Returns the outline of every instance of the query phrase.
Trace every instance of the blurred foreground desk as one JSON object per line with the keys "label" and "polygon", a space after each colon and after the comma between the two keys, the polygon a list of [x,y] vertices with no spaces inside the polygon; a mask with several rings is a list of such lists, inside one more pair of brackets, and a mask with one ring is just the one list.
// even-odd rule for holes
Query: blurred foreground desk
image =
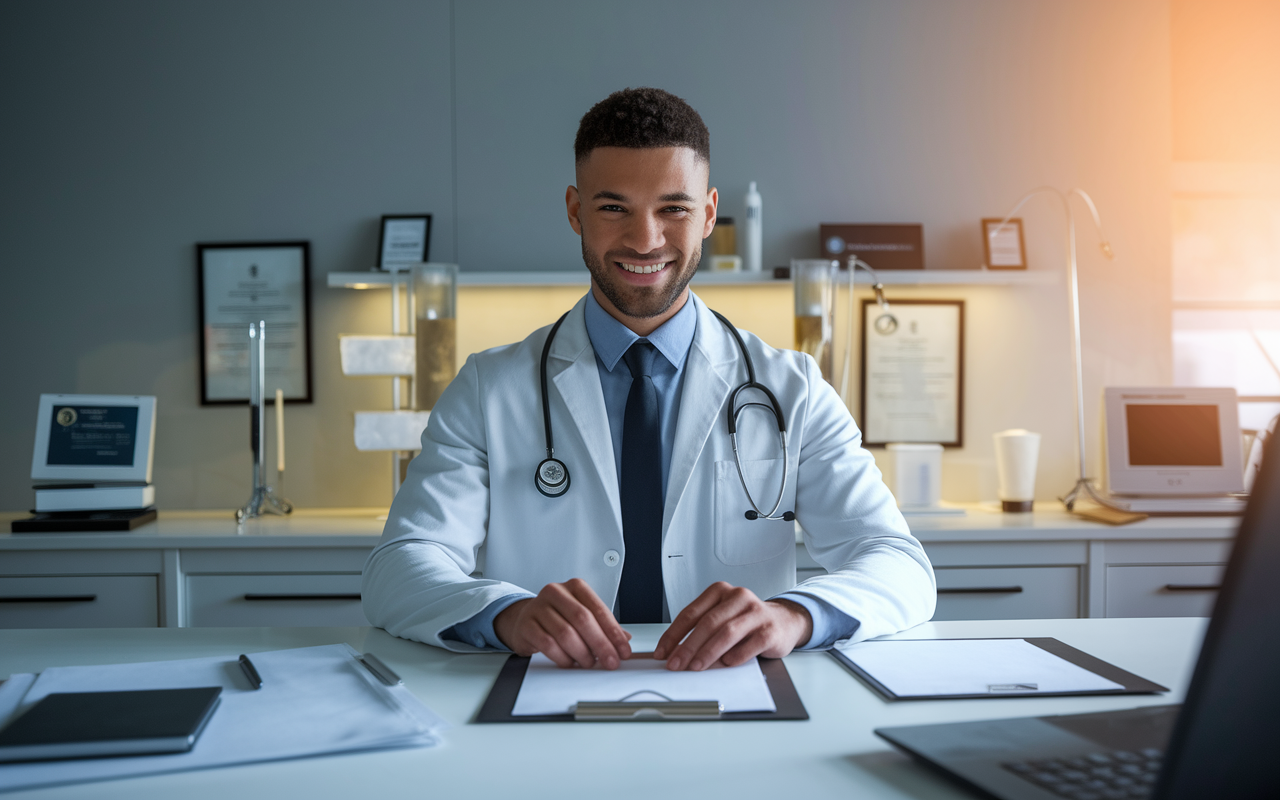
{"label": "blurred foreground desk", "polygon": [[[370,800],[398,798],[538,798],[582,796],[605,798],[788,798],[798,793],[823,798],[959,798],[972,797],[891,749],[871,732],[874,727],[971,719],[1097,711],[1182,701],[1205,625],[1202,619],[1074,619],[927,623],[899,636],[906,638],[1006,636],[1051,636],[1171,688],[1169,695],[885,703],[822,652],[787,656],[786,665],[812,718],[807,722],[567,723],[470,724],[504,661],[505,655],[460,655],[399,639],[372,628],[106,629],[0,631],[0,675],[40,670],[49,666],[200,657],[341,642],[376,653],[400,674],[409,688],[452,725],[439,748],[348,755],[63,787],[6,795],[13,798],[185,798],[332,798]],[[639,650],[649,649],[665,626],[630,626]]]}

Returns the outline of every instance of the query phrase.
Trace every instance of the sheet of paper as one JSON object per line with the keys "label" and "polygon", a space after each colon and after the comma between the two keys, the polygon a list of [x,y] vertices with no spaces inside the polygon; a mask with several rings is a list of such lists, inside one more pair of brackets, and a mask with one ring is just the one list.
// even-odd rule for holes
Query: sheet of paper
{"label": "sheet of paper", "polygon": [[700,672],[666,670],[665,661],[656,661],[644,654],[622,662],[617,670],[591,669],[561,669],[543,654],[534,654],[512,711],[513,716],[542,715],[572,713],[573,707],[579,701],[620,701],[637,692],[648,692],[628,698],[633,701],[662,700],[654,691],[673,700],[719,700],[725,712],[756,711],[775,711],[776,707],[756,658],[738,667],[710,669]]}
{"label": "sheet of paper", "polygon": [[991,686],[1008,687],[1017,684],[1035,684],[1039,693],[1052,692],[1120,690],[1123,686],[1067,661],[1022,639],[965,639],[961,640],[898,640],[868,641],[840,648],[841,652],[881,684],[900,697],[991,694]]}
{"label": "sheet of paper", "polygon": [[444,723],[402,685],[386,687],[355,660],[355,651],[344,644],[249,654],[264,683],[261,690],[252,689],[238,664],[237,654],[177,661],[51,668],[40,674],[21,700],[20,711],[52,692],[97,691],[222,686],[221,702],[191,752],[168,755],[7,764],[0,771],[0,791],[29,787],[177,771],[342,752],[437,744]]}

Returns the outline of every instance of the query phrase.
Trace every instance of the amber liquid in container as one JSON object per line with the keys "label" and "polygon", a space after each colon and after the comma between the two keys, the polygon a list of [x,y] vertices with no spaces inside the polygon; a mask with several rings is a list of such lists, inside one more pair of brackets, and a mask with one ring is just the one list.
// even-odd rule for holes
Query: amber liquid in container
{"label": "amber liquid in container", "polygon": [[426,263],[413,268],[413,304],[415,311],[415,341],[414,408],[423,411],[432,409],[456,374],[457,326],[456,309],[457,266],[450,264]]}
{"label": "amber liquid in container", "polygon": [[821,316],[795,316],[795,333],[796,349],[813,357],[817,362],[822,372],[823,376],[830,380],[829,376],[833,374],[833,349],[829,341],[824,339],[823,328],[823,320]]}
{"label": "amber liquid in container", "polygon": [[439,319],[416,319],[416,343],[415,408],[425,410],[432,409],[456,373],[457,320],[452,318]]}

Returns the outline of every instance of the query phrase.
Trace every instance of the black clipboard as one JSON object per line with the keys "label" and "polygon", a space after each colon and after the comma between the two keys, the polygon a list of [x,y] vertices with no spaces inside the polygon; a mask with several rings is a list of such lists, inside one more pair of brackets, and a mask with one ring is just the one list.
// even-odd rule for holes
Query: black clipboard
{"label": "black clipboard", "polygon": [[[507,660],[474,721],[480,723],[525,722],[575,722],[574,714],[534,715],[512,716],[512,711],[531,659],[512,654]],[[728,712],[719,714],[714,721],[761,720],[808,720],[809,716],[794,686],[782,660],[760,657],[759,662],[777,710],[772,712]]]}
{"label": "black clipboard", "polygon": [[[950,699],[978,699],[1014,697],[1020,698],[1035,697],[1135,694],[1150,694],[1170,691],[1169,689],[1088,654],[1051,637],[987,637],[987,640],[1008,639],[1020,639],[1029,643],[1099,676],[1119,684],[1124,688],[1115,690],[1063,691],[1052,692],[1033,690],[1013,690],[982,694],[959,694],[899,696],[879,682],[842,652],[834,648],[828,651],[832,657],[866,685],[888,701],[904,701]],[[930,641],[955,641],[959,638]]]}

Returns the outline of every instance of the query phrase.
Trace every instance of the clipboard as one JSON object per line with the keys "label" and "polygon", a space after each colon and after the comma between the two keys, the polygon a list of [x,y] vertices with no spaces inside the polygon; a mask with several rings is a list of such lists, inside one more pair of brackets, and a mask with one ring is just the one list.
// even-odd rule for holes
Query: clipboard
{"label": "clipboard", "polygon": [[512,712],[531,658],[514,655],[509,656],[474,721],[478,723],[608,721],[689,721],[808,720],[809,716],[781,659],[759,657],[759,664],[777,711],[719,712],[717,701],[627,701],[615,703],[590,703],[577,714],[527,715],[513,716]]}
{"label": "clipboard", "polygon": [[[899,696],[873,677],[838,649],[833,648],[828,651],[834,659],[861,681],[887,701],[905,701],[951,699],[981,699],[994,698],[1150,694],[1168,692],[1168,688],[1136,675],[1051,637],[983,637],[988,640],[1011,639],[1024,641],[1094,674],[1121,685],[1122,689],[1101,689],[1081,691],[1041,691],[1033,687],[1020,688],[1014,683],[999,691],[977,694],[948,694]],[[934,641],[954,641],[958,639],[943,639]]]}

